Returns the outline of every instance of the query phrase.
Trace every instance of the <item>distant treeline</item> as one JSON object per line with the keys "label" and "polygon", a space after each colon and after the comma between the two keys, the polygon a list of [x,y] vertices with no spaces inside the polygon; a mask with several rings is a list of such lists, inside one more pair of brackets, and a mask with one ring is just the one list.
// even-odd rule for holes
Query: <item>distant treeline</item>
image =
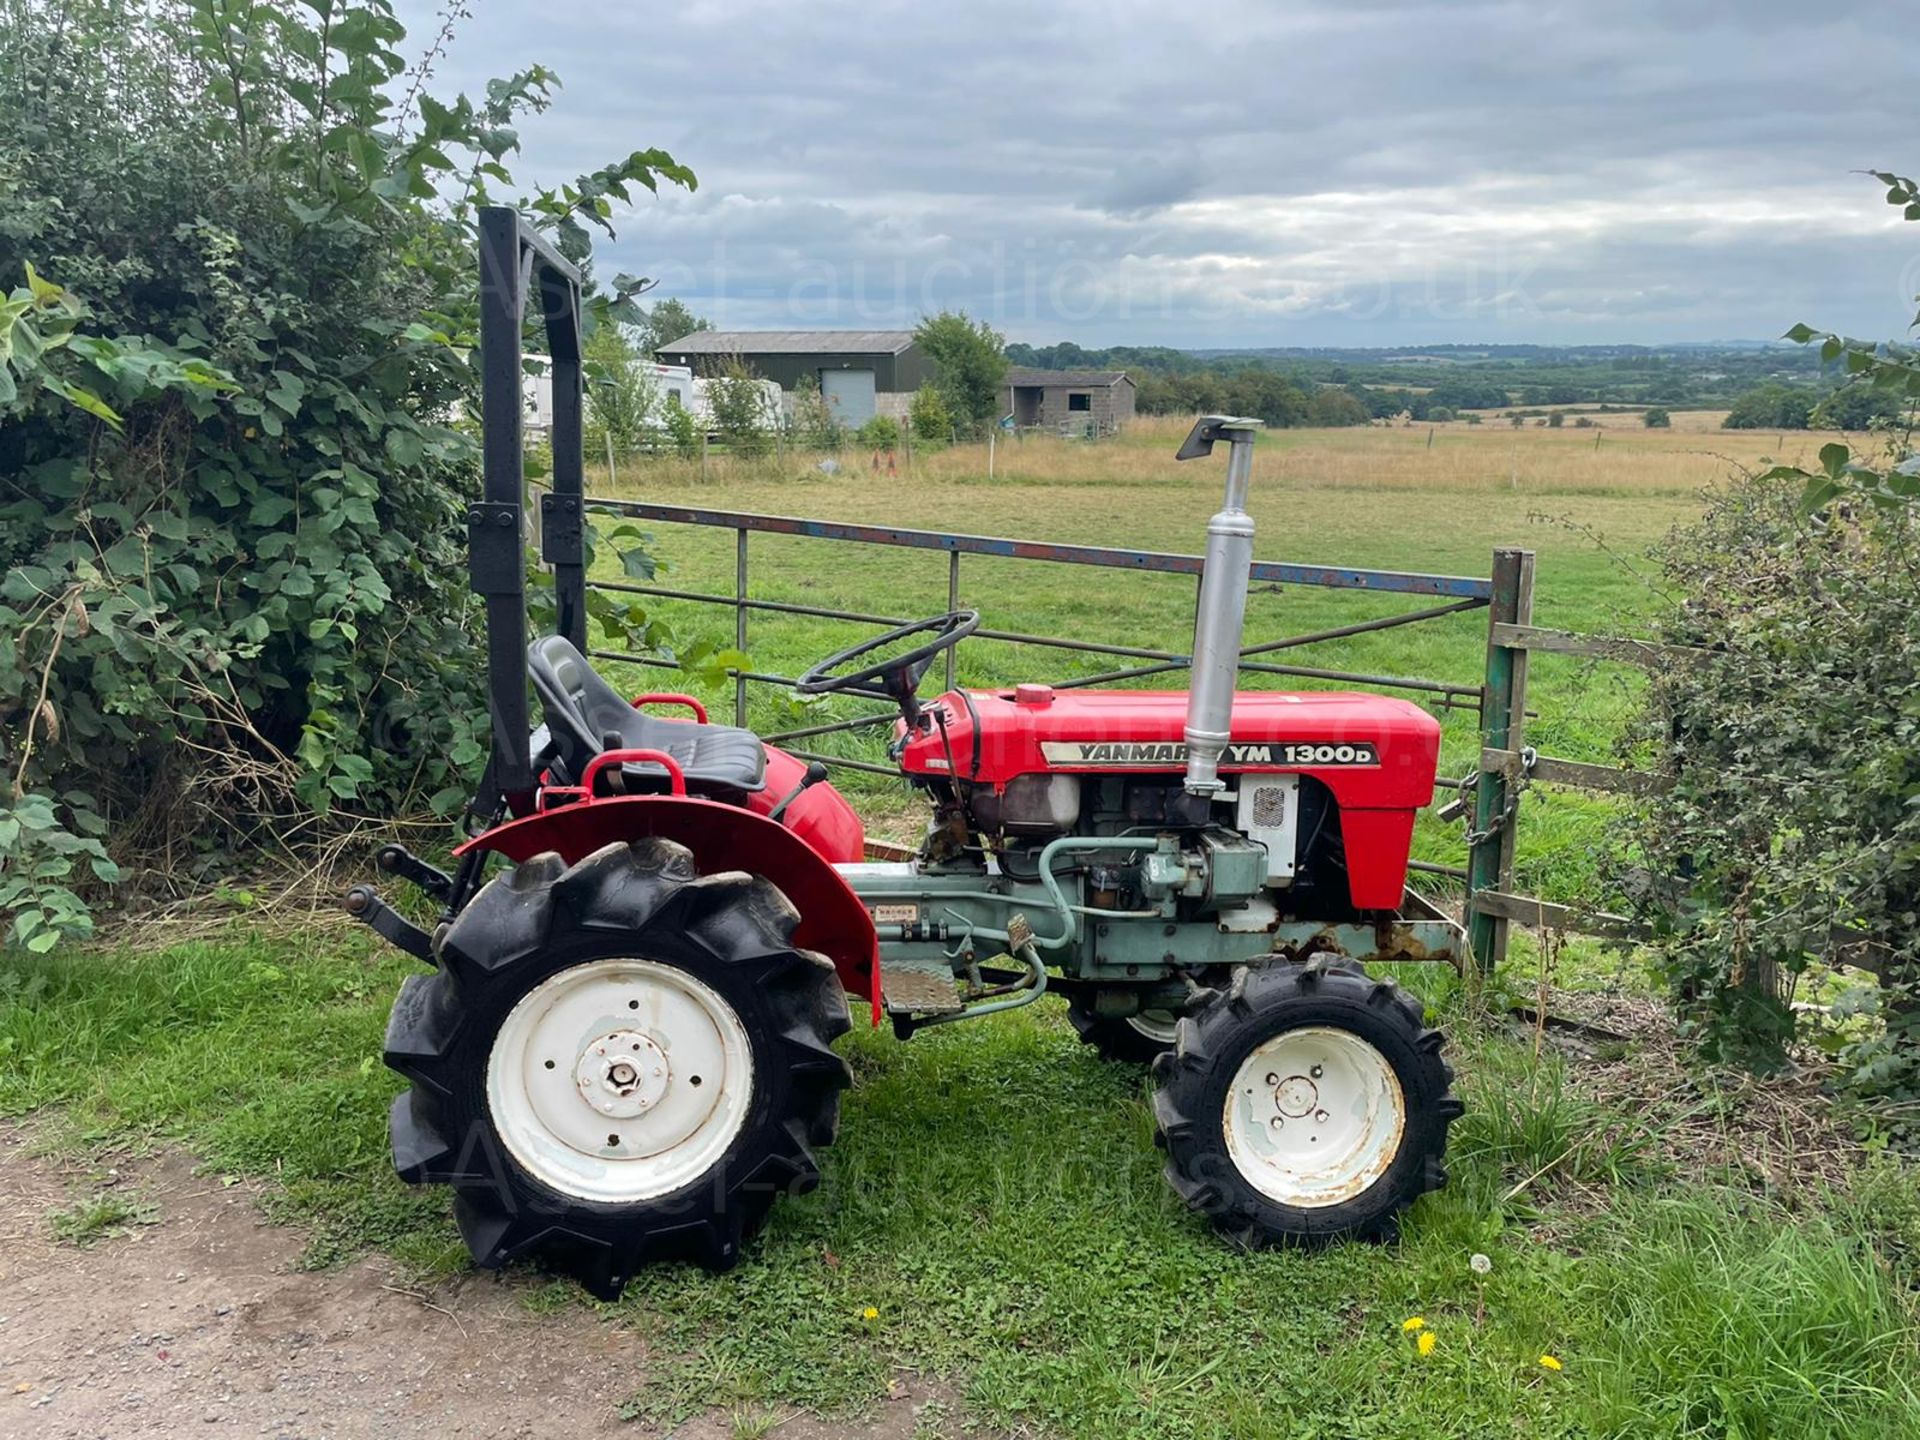
{"label": "distant treeline", "polygon": [[1862,383],[1841,386],[1825,394],[1807,388],[1773,384],[1757,387],[1736,398],[1722,426],[1731,429],[1786,430],[1825,429],[1863,431],[1875,424],[1895,419],[1902,408],[1898,396]]}
{"label": "distant treeline", "polygon": [[1579,405],[1680,409],[1729,408],[1750,391],[1770,386],[1802,390],[1816,406],[1835,377],[1822,375],[1817,355],[1802,347],[1753,344],[1656,348],[1628,346],[1440,346],[1393,349],[1180,350],[1167,347],[1123,346],[1097,350],[1066,342],[1044,346],[1014,343],[1006,348],[1012,364],[1039,368],[1126,370],[1140,387],[1141,409],[1172,410],[1238,408],[1277,418],[1319,411],[1326,419],[1273,418],[1272,423],[1359,423],[1352,406],[1327,392],[1342,392],[1373,416],[1409,413],[1418,421],[1462,410]]}
{"label": "distant treeline", "polygon": [[1445,383],[1425,392],[1323,382],[1264,369],[1247,369],[1226,373],[1207,370],[1175,375],[1149,373],[1137,376],[1137,409],[1146,414],[1229,413],[1256,416],[1272,427],[1363,425],[1377,419],[1407,414],[1416,421],[1452,419],[1461,410],[1502,407],[1510,403],[1507,391],[1480,383]]}

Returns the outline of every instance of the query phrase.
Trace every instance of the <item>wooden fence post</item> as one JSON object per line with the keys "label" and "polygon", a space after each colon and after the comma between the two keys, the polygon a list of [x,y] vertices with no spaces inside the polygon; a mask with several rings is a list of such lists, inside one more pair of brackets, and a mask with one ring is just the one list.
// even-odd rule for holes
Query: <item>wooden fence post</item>
{"label": "wooden fence post", "polygon": [[[1494,625],[1531,625],[1535,556],[1529,549],[1502,549],[1494,551],[1485,676],[1480,708],[1480,747],[1484,750],[1520,751],[1523,743],[1527,672],[1527,650],[1494,643]],[[1481,755],[1476,755],[1477,781],[1473,827],[1476,838],[1469,852],[1467,905],[1470,948],[1482,972],[1491,972],[1505,957],[1510,922],[1504,916],[1482,913],[1473,906],[1476,891],[1508,889],[1512,872],[1517,818],[1510,808],[1510,795],[1518,795],[1503,773],[1485,769]]]}

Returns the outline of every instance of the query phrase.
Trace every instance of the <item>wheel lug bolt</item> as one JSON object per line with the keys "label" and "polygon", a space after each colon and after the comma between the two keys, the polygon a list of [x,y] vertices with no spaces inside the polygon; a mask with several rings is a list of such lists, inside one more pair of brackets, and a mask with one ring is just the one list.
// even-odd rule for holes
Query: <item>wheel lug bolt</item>
{"label": "wheel lug bolt", "polygon": [[1326,1123],[1330,1117],[1329,1112],[1324,1109],[1320,1109],[1315,1112],[1314,1118],[1317,1123]]}
{"label": "wheel lug bolt", "polygon": [[1278,1130],[1284,1127],[1284,1117],[1277,1114],[1271,1118],[1270,1123],[1271,1128]]}
{"label": "wheel lug bolt", "polygon": [[1280,1078],[1277,1074],[1269,1072],[1266,1077],[1265,1082],[1268,1086],[1278,1086]]}
{"label": "wheel lug bolt", "polygon": [[1323,1067],[1316,1064],[1310,1068],[1310,1077],[1317,1080],[1323,1076]]}

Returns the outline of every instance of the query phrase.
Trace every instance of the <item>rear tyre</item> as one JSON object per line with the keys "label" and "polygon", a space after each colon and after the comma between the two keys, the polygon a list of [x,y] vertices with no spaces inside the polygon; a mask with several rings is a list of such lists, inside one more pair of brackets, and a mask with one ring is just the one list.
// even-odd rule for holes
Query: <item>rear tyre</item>
{"label": "rear tyre", "polygon": [[456,1221],[477,1265],[492,1268],[537,1251],[603,1298],[613,1298],[642,1264],[675,1258],[728,1269],[780,1194],[810,1191],[820,1179],[814,1149],[832,1142],[849,1070],[829,1046],[851,1027],[845,997],[828,959],[791,946],[798,913],[769,881],[733,871],[700,877],[686,847],[653,838],[609,846],[569,867],[556,855],[541,855],[492,880],[449,927],[439,946],[440,972],[405,980],[390,1018],[384,1060],[411,1081],[389,1116],[394,1164],[403,1181],[452,1185]]}
{"label": "rear tyre", "polygon": [[1450,1092],[1451,1071],[1441,1058],[1443,1034],[1423,1027],[1421,1006],[1388,981],[1371,979],[1352,961],[1316,960],[1239,969],[1229,985],[1180,1022],[1175,1047],[1154,1063],[1156,1140],[1167,1152],[1166,1178],[1178,1194],[1231,1238],[1252,1248],[1283,1243],[1320,1244],[1342,1236],[1376,1241],[1395,1238],[1400,1213],[1423,1193],[1444,1186],[1447,1128],[1464,1108]]}

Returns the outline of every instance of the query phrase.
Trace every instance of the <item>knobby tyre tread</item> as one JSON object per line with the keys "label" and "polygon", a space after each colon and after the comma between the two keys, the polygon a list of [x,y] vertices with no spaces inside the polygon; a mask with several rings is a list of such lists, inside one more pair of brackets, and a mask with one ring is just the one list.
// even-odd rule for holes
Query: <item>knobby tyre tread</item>
{"label": "knobby tyre tread", "polygon": [[[612,844],[570,866],[555,854],[538,855],[489,882],[440,937],[438,972],[406,979],[391,1013],[383,1059],[410,1082],[389,1113],[395,1171],[408,1183],[452,1186],[456,1223],[477,1265],[491,1269],[536,1252],[601,1297],[613,1299],[642,1264],[687,1259],[714,1269],[731,1268],[780,1195],[811,1191],[821,1178],[815,1151],[836,1137],[840,1093],[850,1082],[850,1069],[830,1046],[851,1027],[845,996],[829,959],[791,944],[798,912],[771,882],[738,871],[699,876],[691,851],[673,841],[651,838]],[[723,1157],[702,1176],[664,1197],[612,1204],[562,1194],[523,1169],[502,1143],[487,1103],[487,1066],[496,1034],[515,1004],[539,983],[572,966],[623,956],[650,959],[683,969],[724,998],[743,1022],[752,1051],[752,1093],[745,1120]]]}

